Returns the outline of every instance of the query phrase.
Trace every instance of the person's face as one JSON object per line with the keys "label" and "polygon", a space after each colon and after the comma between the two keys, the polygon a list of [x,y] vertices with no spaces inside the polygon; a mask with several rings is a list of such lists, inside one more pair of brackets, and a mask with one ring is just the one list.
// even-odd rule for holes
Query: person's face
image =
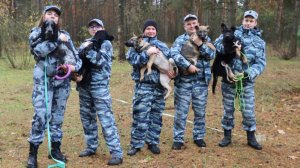
{"label": "person's face", "polygon": [[145,28],[147,29],[144,30],[144,36],[151,37],[155,37],[157,34],[156,28],[153,26],[149,26]]}
{"label": "person's face", "polygon": [[242,24],[245,30],[246,29],[250,29],[254,28],[257,24],[256,18],[255,20],[252,16],[247,16],[243,19]]}
{"label": "person's face", "polygon": [[45,13],[44,17],[44,21],[47,20],[52,20],[56,23],[54,24],[57,24],[59,19],[59,15],[53,10],[49,10]]}
{"label": "person's face", "polygon": [[104,30],[104,28],[100,26],[100,25],[96,23],[92,23],[91,26],[89,26],[88,30],[90,35],[93,36],[95,35],[97,31]]}
{"label": "person's face", "polygon": [[188,20],[184,22],[184,30],[190,35],[194,33],[196,33],[196,31],[195,26],[198,25],[199,25],[198,20]]}

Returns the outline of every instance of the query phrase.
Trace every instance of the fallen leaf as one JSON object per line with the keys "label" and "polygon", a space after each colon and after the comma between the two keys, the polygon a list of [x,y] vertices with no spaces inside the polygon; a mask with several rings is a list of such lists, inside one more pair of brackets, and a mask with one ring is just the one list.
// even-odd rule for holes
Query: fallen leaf
{"label": "fallen leaf", "polygon": [[289,156],[287,157],[293,160],[297,159],[299,157],[293,156]]}
{"label": "fallen leaf", "polygon": [[144,160],[140,160],[139,163],[146,163],[150,161],[147,159],[142,159]]}
{"label": "fallen leaf", "polygon": [[282,135],[284,135],[286,133],[282,130],[278,130],[278,133]]}

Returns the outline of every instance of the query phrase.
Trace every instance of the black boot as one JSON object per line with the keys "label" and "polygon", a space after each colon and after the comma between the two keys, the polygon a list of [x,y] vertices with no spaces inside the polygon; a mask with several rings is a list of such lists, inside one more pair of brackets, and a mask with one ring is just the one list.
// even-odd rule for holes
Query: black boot
{"label": "black boot", "polygon": [[113,157],[109,160],[108,165],[114,166],[112,165],[118,165],[122,164],[123,160],[122,158],[117,157]]}
{"label": "black boot", "polygon": [[96,152],[88,149],[86,149],[82,151],[79,155],[79,157],[84,157],[91,156],[96,154]]}
{"label": "black boot", "polygon": [[180,142],[173,142],[172,149],[175,150],[181,150],[182,146],[184,146],[184,144]]}
{"label": "black boot", "polygon": [[229,145],[230,143],[231,145],[231,135],[232,137],[231,132],[233,131],[229,130],[225,130],[224,128],[224,138],[219,142],[219,146],[221,147],[225,147]]}
{"label": "black boot", "polygon": [[37,156],[39,145],[35,145],[31,143],[30,144],[29,155],[28,159],[27,168],[37,168]]}
{"label": "black boot", "polygon": [[157,145],[153,144],[148,144],[148,149],[154,154],[160,154],[160,149]]}
{"label": "black boot", "polygon": [[253,148],[258,150],[262,150],[262,146],[257,142],[255,135],[255,131],[247,131],[247,137],[248,145]]}
{"label": "black boot", "polygon": [[202,139],[197,139],[199,140],[194,140],[194,143],[199,147],[206,147],[206,144],[204,140]]}
{"label": "black boot", "polygon": [[[52,146],[51,153],[52,157],[56,159],[66,163],[67,161],[66,157],[62,154],[60,149],[61,143],[62,142],[51,142],[51,148]],[[51,159],[51,157],[49,154],[48,158]]]}
{"label": "black boot", "polygon": [[139,152],[139,151],[142,149],[138,148],[131,147],[129,151],[128,149],[127,155],[132,156]]}

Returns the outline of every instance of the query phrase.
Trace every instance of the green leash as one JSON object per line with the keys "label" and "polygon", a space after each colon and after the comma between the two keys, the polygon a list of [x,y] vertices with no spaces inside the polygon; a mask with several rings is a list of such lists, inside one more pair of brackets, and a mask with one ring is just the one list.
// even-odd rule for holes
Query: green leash
{"label": "green leash", "polygon": [[[243,84],[243,80],[248,77],[243,76],[245,75],[244,74],[238,75],[235,77],[237,78],[237,82],[235,82],[235,85],[236,95],[234,99],[234,105],[236,108],[236,101],[238,101],[238,109],[241,113],[243,109],[244,111],[245,109],[244,92]],[[247,58],[245,54],[241,52],[242,55]],[[249,65],[247,62],[247,64],[249,70]],[[239,100],[236,100],[237,99]]]}
{"label": "green leash", "polygon": [[[244,92],[243,83],[244,75],[242,74],[243,75],[239,75],[235,78],[237,78],[237,82],[235,82],[235,85],[236,95],[234,99],[234,105],[236,108],[236,101],[238,101],[238,107],[239,111],[245,110],[245,108],[244,95],[243,97]],[[236,100],[237,99],[239,100]]]}
{"label": "green leash", "polygon": [[[45,87],[44,91],[45,95],[46,108],[47,122],[47,129],[48,145],[48,152],[50,155],[53,161],[57,162],[57,163],[52,165],[48,165],[48,168],[58,167],[63,168],[65,168],[65,163],[61,161],[54,158],[53,157],[51,153],[51,143],[50,128],[49,124],[50,120],[50,116],[49,118],[47,117],[51,115],[48,115],[48,92],[47,85],[48,87],[47,79],[48,81],[47,76],[47,72],[46,74],[47,68],[47,64],[45,64],[44,67],[45,67],[44,72]],[[48,60],[47,55],[45,60]]]}

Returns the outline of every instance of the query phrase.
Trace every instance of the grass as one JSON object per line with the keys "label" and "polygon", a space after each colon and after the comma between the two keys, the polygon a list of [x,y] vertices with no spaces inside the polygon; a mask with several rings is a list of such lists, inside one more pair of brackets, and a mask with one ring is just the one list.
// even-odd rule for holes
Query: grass
{"label": "grass", "polygon": [[[260,151],[253,150],[246,145],[245,133],[241,126],[242,118],[240,112],[236,112],[236,126],[234,130],[233,144],[227,148],[221,148],[216,145],[222,137],[222,133],[208,128],[215,128],[222,131],[220,124],[222,113],[222,107],[219,84],[216,97],[209,94],[206,119],[207,123],[207,134],[205,139],[209,147],[200,149],[193,144],[192,133],[193,125],[187,123],[185,137],[185,149],[180,151],[171,151],[173,118],[164,116],[160,147],[161,155],[153,155],[145,147],[137,156],[129,157],[125,154],[130,142],[131,112],[131,103],[133,92],[133,82],[130,77],[131,67],[127,62],[121,63],[114,60],[111,78],[111,93],[113,100],[113,109],[121,139],[121,143],[124,151],[124,163],[119,167],[238,167],[297,167],[300,163],[300,145],[299,141],[300,135],[300,95],[300,77],[299,58],[285,61],[273,56],[268,56],[266,71],[257,79],[256,88],[256,112],[258,129],[257,134],[265,136],[266,140],[262,142],[264,149]],[[25,167],[28,154],[28,144],[27,140],[31,126],[31,121],[33,113],[31,102],[32,80],[32,69],[26,70],[14,70],[9,67],[6,59],[0,59],[0,108],[0,167]],[[63,127],[64,135],[62,149],[69,158],[68,167],[105,167],[110,155],[102,137],[101,128],[99,132],[100,145],[95,156],[87,158],[79,158],[78,154],[85,146],[82,127],[79,116],[78,94],[75,90],[75,84],[72,82],[72,91],[68,103]],[[45,167],[53,162],[47,158],[46,138],[39,151],[38,159],[40,167]],[[173,95],[167,100],[165,113],[174,115]],[[187,119],[193,121],[193,114],[191,110]],[[280,134],[277,130],[283,130],[286,134]],[[117,100],[122,100],[129,103],[123,103]]]}

